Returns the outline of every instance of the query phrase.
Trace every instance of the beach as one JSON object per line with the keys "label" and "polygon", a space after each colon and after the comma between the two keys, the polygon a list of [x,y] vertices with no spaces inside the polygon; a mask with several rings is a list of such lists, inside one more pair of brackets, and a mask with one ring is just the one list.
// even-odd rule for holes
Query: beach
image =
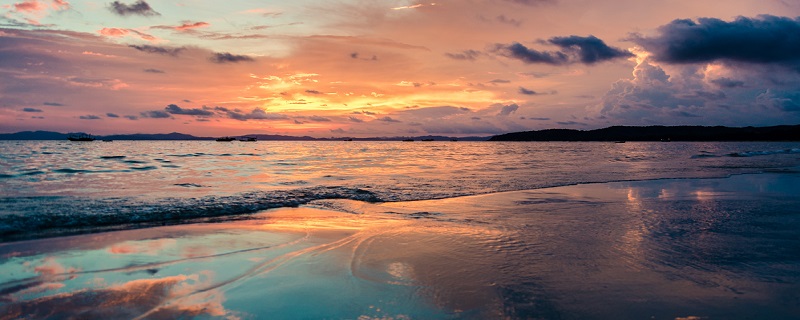
{"label": "beach", "polygon": [[3,243],[0,247],[0,312],[2,318],[126,318],[149,319],[198,318],[254,319],[423,319],[427,318],[598,319],[790,319],[800,317],[800,216],[798,212],[800,176],[795,170],[707,179],[665,179],[587,184],[416,201],[370,202],[342,199],[318,199],[298,207],[265,210],[244,220],[157,227]]}

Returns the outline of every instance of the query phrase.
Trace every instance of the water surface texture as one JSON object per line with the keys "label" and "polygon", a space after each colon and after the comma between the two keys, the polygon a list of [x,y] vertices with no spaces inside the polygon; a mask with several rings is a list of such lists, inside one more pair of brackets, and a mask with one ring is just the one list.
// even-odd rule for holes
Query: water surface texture
{"label": "water surface texture", "polygon": [[646,143],[556,142],[552,143],[452,142],[260,142],[253,143],[202,141],[124,141],[79,143],[64,141],[1,141],[0,149],[0,236],[7,239],[101,227],[126,228],[149,223],[181,223],[199,218],[236,216],[270,208],[296,206],[317,199],[350,199],[374,202],[430,199],[596,182],[673,178],[722,177],[735,174],[784,170],[800,165],[800,143]]}

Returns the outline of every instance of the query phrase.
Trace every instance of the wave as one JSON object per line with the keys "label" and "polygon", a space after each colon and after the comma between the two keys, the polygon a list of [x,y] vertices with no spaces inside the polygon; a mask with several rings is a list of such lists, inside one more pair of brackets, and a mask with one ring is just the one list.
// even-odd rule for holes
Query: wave
{"label": "wave", "polygon": [[800,154],[800,148],[791,148],[789,149],[774,150],[758,151],[752,151],[738,152],[730,153],[722,155],[718,155],[711,153],[703,153],[691,156],[692,159],[708,158],[729,157],[749,157],[770,155],[785,154]]}
{"label": "wave", "polygon": [[800,148],[793,149],[784,149],[780,150],[762,151],[756,151],[740,152],[727,154],[727,156],[732,157],[749,157],[766,155],[785,154],[800,154]]}
{"label": "wave", "polygon": [[296,207],[314,200],[329,199],[346,199],[370,202],[383,202],[380,198],[372,192],[356,188],[321,186],[290,190],[249,192],[230,196],[210,196],[199,198],[168,198],[149,201],[144,201],[133,198],[114,198],[98,199],[74,197],[18,197],[0,198],[0,204],[6,213],[0,216],[0,242],[42,237],[122,229],[128,229],[158,225],[178,224],[199,221],[230,220],[246,218],[246,215],[269,209],[283,207]]}

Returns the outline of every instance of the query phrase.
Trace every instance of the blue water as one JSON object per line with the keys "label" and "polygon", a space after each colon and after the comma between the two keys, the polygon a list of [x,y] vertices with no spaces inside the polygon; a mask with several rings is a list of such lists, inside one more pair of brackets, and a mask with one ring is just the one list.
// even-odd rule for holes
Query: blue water
{"label": "blue water", "polygon": [[270,208],[295,206],[317,199],[354,199],[375,202],[431,199],[597,182],[675,178],[722,177],[734,174],[787,170],[800,166],[800,143],[672,143],[528,142],[259,142],[255,143],[200,141],[125,141],[80,143],[64,141],[0,141],[0,240],[79,231],[86,228],[129,228],[149,224],[191,222],[198,218],[239,216]]}

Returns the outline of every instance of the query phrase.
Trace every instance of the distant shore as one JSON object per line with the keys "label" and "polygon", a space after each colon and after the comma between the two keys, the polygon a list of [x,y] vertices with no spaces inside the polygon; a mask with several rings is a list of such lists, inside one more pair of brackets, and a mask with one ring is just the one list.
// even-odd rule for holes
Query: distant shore
{"label": "distant shore", "polygon": [[[636,141],[800,141],[800,125],[783,125],[779,126],[757,127],[693,126],[614,126],[595,130],[550,129],[508,133],[491,136],[476,136],[460,137],[436,135],[380,137],[341,137],[319,138],[307,136],[298,136],[258,134],[235,135],[230,137],[252,138],[262,141],[435,141],[595,141],[613,141],[617,142]],[[197,136],[175,132],[164,134],[128,134],[94,135],[95,140],[170,140],[185,141],[193,140],[210,141],[218,137]],[[0,133],[0,140],[66,140],[72,133],[64,133],[48,131],[24,131],[13,133]]]}
{"label": "distant shore", "polygon": [[619,142],[632,141],[662,141],[666,142],[673,141],[800,141],[800,125],[785,125],[783,126],[757,127],[691,126],[648,126],[644,127],[614,126],[606,128],[586,131],[565,129],[552,129],[510,133],[494,136],[488,141],[615,141]]}

